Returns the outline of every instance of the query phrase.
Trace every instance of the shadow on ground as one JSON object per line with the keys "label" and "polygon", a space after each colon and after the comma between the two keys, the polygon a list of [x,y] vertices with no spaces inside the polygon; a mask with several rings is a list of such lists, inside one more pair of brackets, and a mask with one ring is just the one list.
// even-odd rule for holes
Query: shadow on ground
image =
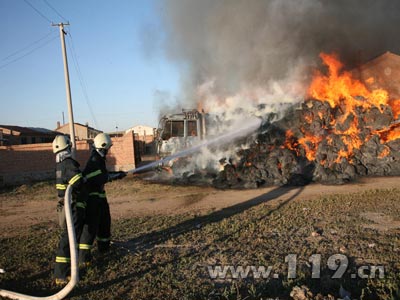
{"label": "shadow on ground", "polygon": [[200,216],[183,222],[169,228],[156,232],[152,232],[135,238],[125,242],[117,242],[116,245],[133,251],[138,252],[149,249],[158,244],[161,244],[170,239],[194,230],[197,230],[209,224],[220,222],[225,219],[245,211],[253,207],[270,201],[278,198],[296,189],[296,193],[278,205],[277,210],[286,203],[294,199],[303,191],[304,187],[296,187],[284,186],[282,187],[278,187],[269,192],[244,202],[225,208],[207,215]]}
{"label": "shadow on ground", "polygon": [[[134,252],[144,252],[150,250],[156,246],[178,236],[201,228],[206,225],[219,222],[225,219],[241,213],[251,208],[268,202],[281,197],[295,190],[295,192],[271,210],[263,217],[267,217],[287,204],[298,197],[304,189],[304,187],[282,186],[274,189],[264,194],[246,201],[220,210],[207,215],[201,216],[188,220],[166,229],[146,234],[124,242],[116,242],[118,255],[125,255]],[[102,283],[88,286],[82,288],[73,292],[73,296],[81,296],[91,292],[103,289],[107,289],[115,284],[120,284],[126,281],[130,281],[136,277],[141,277],[155,268],[161,268],[174,262],[177,258],[175,258],[163,262],[151,268],[130,273]],[[211,245],[207,244],[196,249],[196,253],[201,253]],[[188,254],[179,256],[179,259],[195,255],[192,251]],[[129,291],[129,285],[127,285],[125,292],[120,291],[119,296],[125,293],[128,295]],[[228,238],[228,236],[223,236],[220,240]]]}

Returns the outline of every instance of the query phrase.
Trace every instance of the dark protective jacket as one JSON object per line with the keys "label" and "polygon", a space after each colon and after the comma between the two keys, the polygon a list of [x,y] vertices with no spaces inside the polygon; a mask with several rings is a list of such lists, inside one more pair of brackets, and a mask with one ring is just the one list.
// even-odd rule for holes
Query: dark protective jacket
{"label": "dark protective jacket", "polygon": [[71,257],[70,256],[69,238],[65,223],[65,214],[63,209],[65,192],[69,184],[72,185],[72,198],[71,213],[73,225],[79,249],[79,256],[80,262],[85,262],[86,257],[81,258],[83,252],[90,246],[81,239],[86,226],[85,215],[88,196],[83,176],[79,168],[79,163],[70,157],[70,153],[64,153],[66,152],[57,154],[56,161],[56,186],[59,198],[60,197],[57,209],[60,225],[64,230],[61,236],[56,257],[56,262],[54,266],[54,274],[57,280],[58,279],[66,280],[69,273]]}
{"label": "dark protective jacket", "polygon": [[56,187],[58,194],[58,198],[64,198],[66,190],[69,184],[73,185],[72,196],[72,201],[85,202],[87,197],[87,192],[84,186],[83,180],[83,176],[79,168],[80,167],[79,163],[72,158],[68,157],[61,161],[56,164]]}
{"label": "dark protective jacket", "polygon": [[89,159],[83,172],[83,174],[87,181],[88,190],[90,194],[97,193],[104,193],[104,186],[109,180],[109,176],[108,172],[106,168],[106,163],[105,158],[102,157],[96,150],[92,150],[91,155]]}

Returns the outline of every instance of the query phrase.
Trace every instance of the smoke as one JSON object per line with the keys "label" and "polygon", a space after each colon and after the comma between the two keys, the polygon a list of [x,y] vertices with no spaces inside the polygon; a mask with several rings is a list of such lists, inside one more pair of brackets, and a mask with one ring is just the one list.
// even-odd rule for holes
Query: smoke
{"label": "smoke", "polygon": [[[164,48],[167,57],[178,65],[181,71],[182,83],[182,96],[174,112],[178,112],[183,108],[198,108],[219,116],[222,125],[212,128],[210,132],[215,135],[230,129],[233,120],[245,123],[249,116],[266,116],[270,113],[278,114],[278,118],[283,115],[284,109],[288,106],[303,100],[312,75],[312,69],[319,66],[319,52],[336,52],[347,66],[354,66],[363,60],[367,60],[386,51],[399,52],[400,44],[397,26],[400,17],[400,1],[380,0],[192,0],[164,0],[161,9],[161,19],[166,32]],[[224,154],[213,152],[213,159]],[[233,153],[242,144],[227,151]],[[209,157],[210,153],[203,155]]]}
{"label": "smoke", "polygon": [[[194,108],[198,102],[207,101],[203,94],[198,93],[199,87],[213,81],[212,89],[206,92],[220,102],[211,103],[217,106],[228,97],[243,96],[244,102],[274,102],[297,101],[303,97],[311,73],[309,69],[319,63],[318,55],[321,51],[328,52],[336,51],[347,64],[354,64],[363,59],[369,59],[386,51],[399,51],[398,26],[400,11],[400,2],[387,0],[233,0],[184,0],[165,0],[163,7],[163,22],[166,29],[165,49],[169,58],[180,65],[184,79],[183,96]],[[263,90],[262,95],[252,92]],[[210,102],[206,108],[212,108]]]}

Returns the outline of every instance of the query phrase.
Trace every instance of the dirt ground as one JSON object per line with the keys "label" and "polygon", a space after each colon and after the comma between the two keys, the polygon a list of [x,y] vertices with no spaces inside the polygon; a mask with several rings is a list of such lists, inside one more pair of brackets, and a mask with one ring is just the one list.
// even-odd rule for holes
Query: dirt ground
{"label": "dirt ground", "polygon": [[[290,199],[296,201],[303,201],[310,200],[323,195],[335,194],[354,193],[366,190],[395,188],[399,187],[399,177],[362,178],[357,182],[344,185],[329,186],[318,184],[311,184],[305,187],[291,188],[284,192],[274,187],[270,187],[248,190],[220,190],[209,187],[183,186],[175,186],[150,183],[132,176],[121,181],[110,183],[107,190],[112,217],[115,220],[132,216],[176,215],[188,213],[199,215],[245,203],[250,200],[258,199],[263,202],[268,201],[269,205],[273,206]],[[56,222],[55,208],[56,204],[55,194],[50,185],[43,188],[39,195],[27,196],[29,187],[23,186],[17,189],[11,197],[9,193],[0,194],[0,219],[1,237],[10,236],[18,234],[33,225],[49,222]],[[371,213],[365,217],[376,223],[377,220],[381,220],[379,228],[392,227],[400,227],[400,222],[386,219],[384,216]]]}
{"label": "dirt ground", "polygon": [[[343,298],[340,292],[342,288],[351,293],[351,299],[369,300],[381,299],[385,300],[400,299],[400,264],[398,260],[400,253],[400,226],[399,177],[364,178],[350,184],[335,186],[312,184],[305,186],[266,187],[252,190],[218,190],[210,187],[184,186],[151,182],[136,176],[128,176],[122,180],[109,183],[106,188],[113,219],[112,233],[113,241],[110,252],[105,256],[93,249],[93,264],[80,271],[81,281],[68,298],[72,300],[107,299],[237,299],[292,299],[292,291],[308,290],[314,296],[293,299],[331,299]],[[47,296],[59,290],[52,277],[54,256],[61,231],[56,222],[56,203],[54,182],[44,182],[0,190],[0,267],[3,271],[0,277],[0,288],[38,296]],[[226,278],[210,278],[209,267],[238,266],[271,266],[275,276],[260,280],[256,278],[234,279],[233,273]],[[326,263],[334,256],[341,254],[349,261],[343,276],[333,278],[337,269]],[[319,280],[312,278],[310,259],[317,254],[322,258]],[[285,259],[290,253],[297,256],[297,270],[294,277],[288,278],[289,267]],[[371,278],[361,278],[358,271],[366,266],[371,273]],[[375,270],[379,267],[382,271],[382,277],[375,277]]]}

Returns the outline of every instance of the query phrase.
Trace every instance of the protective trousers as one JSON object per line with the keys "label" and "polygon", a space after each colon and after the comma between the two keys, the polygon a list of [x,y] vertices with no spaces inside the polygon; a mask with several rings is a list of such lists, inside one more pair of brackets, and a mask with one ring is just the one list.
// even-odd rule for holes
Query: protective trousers
{"label": "protective trousers", "polygon": [[[99,252],[106,252],[108,251],[110,247],[111,231],[111,218],[109,206],[108,202],[106,197],[99,199],[99,219],[98,230],[96,240],[97,238],[97,244]],[[104,195],[105,197],[105,192]]]}
{"label": "protective trousers", "polygon": [[109,250],[111,233],[111,219],[109,207],[105,193],[92,192],[89,195],[86,212],[86,220],[83,232],[81,236],[79,248],[79,262],[87,262],[91,260],[91,255],[90,250],[92,249],[94,241],[96,238],[99,252],[105,252]]}
{"label": "protective trousers", "polygon": [[[59,242],[59,247],[57,251],[55,268],[54,269],[54,274],[55,278],[66,279],[70,272],[70,253],[68,233],[65,226]],[[71,208],[73,224],[75,231],[77,241],[79,241],[81,235],[84,227],[85,211],[85,203],[81,202],[75,202],[71,204]]]}

